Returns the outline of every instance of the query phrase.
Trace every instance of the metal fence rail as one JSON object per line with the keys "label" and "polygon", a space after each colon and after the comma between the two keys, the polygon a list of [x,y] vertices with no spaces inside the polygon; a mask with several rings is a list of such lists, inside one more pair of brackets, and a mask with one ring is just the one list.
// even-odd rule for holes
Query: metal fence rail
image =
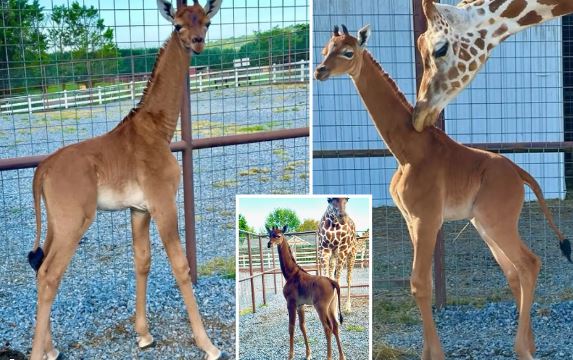
{"label": "metal fence rail", "polygon": [[[274,294],[278,293],[280,287],[284,286],[284,280],[275,248],[267,249],[266,244],[267,235],[254,233],[239,229],[239,235],[243,240],[244,244],[240,244],[237,254],[240,292],[242,297],[247,296],[250,304],[248,308],[254,313],[259,305],[266,305],[268,288],[271,287]],[[321,270],[318,258],[318,244],[317,231],[307,231],[303,232],[294,232],[285,234],[290,242],[294,236],[304,239],[306,243],[299,243],[289,244],[298,264],[311,273],[320,274]],[[358,240],[366,239],[366,251],[357,255],[356,267],[361,267],[370,263],[369,242],[369,236],[359,236]],[[348,291],[369,288],[371,284],[367,283],[353,283],[350,290],[346,284],[340,288]],[[351,293],[351,297],[367,297],[368,293]],[[243,306],[241,310],[248,309]]]}

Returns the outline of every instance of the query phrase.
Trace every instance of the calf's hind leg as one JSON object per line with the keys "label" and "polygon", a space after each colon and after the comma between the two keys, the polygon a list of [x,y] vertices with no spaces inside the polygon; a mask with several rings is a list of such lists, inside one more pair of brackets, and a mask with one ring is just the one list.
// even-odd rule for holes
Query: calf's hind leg
{"label": "calf's hind leg", "polygon": [[83,208],[76,211],[65,212],[66,217],[62,217],[55,221],[50,221],[50,226],[53,226],[53,241],[48,252],[37,274],[37,283],[38,295],[36,325],[31,356],[31,360],[41,360],[44,356],[46,350],[47,352],[46,357],[51,360],[51,357],[58,356],[57,350],[49,346],[52,342],[50,330],[50,314],[52,305],[62,278],[67,267],[76,249],[80,239],[91,223],[95,214],[95,202],[94,207],[90,215],[83,216]]}

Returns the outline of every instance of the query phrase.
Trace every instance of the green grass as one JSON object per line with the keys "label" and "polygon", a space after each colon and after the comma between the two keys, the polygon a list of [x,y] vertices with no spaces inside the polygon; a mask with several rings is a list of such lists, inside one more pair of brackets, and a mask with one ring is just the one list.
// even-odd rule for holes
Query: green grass
{"label": "green grass", "polygon": [[235,279],[236,275],[235,264],[235,257],[221,258],[223,257],[217,257],[205,263],[198,266],[198,274],[201,276],[220,275],[228,279]]}
{"label": "green grass", "polygon": [[372,360],[404,360],[417,359],[416,354],[401,349],[397,349],[385,344],[374,344],[373,349]]}
{"label": "green grass", "polygon": [[224,180],[213,182],[213,187],[216,188],[225,188],[236,187],[238,183],[237,180],[233,179],[228,179]]}
{"label": "green grass", "polygon": [[261,174],[267,174],[271,172],[272,171],[268,168],[260,168],[254,167],[246,170],[240,171],[239,174],[241,176],[245,176]]}
{"label": "green grass", "polygon": [[384,300],[378,300],[374,302],[372,310],[375,321],[379,321],[388,324],[403,324],[410,325],[420,323],[420,318],[419,313],[413,299],[398,301],[387,300],[383,299]]}
{"label": "green grass", "polygon": [[246,315],[251,314],[253,313],[252,308],[249,307],[249,308],[244,309],[239,312],[239,315],[242,316]]}
{"label": "green grass", "polygon": [[365,331],[365,327],[358,325],[347,325],[346,328],[347,331],[358,332],[363,332]]}

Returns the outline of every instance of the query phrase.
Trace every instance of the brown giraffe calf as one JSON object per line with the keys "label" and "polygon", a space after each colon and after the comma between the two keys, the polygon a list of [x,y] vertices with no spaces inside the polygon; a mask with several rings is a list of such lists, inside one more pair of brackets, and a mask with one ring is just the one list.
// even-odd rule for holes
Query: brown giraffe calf
{"label": "brown giraffe calf", "polygon": [[289,317],[289,360],[294,359],[294,331],[297,312],[299,317],[300,329],[303,335],[305,343],[307,360],[311,358],[311,352],[306,332],[304,313],[304,305],[313,305],[323,326],[327,342],[327,359],[332,360],[331,335],[334,334],[338,347],[339,359],[345,359],[339,335],[339,324],[337,320],[337,314],[341,325],[344,320],[340,311],[340,287],[335,281],[327,277],[311,275],[296,263],[287,240],[284,235],[287,231],[287,225],[282,230],[277,227],[266,228],[269,236],[268,249],[273,245],[277,245],[281,270],[286,280],[283,290],[283,294],[286,300]]}
{"label": "brown giraffe calf", "polygon": [[444,221],[469,219],[476,228],[505,274],[519,310],[519,320],[514,349],[521,360],[532,360],[535,347],[530,317],[536,282],[541,263],[538,257],[529,250],[519,235],[518,222],[524,199],[524,183],[532,189],[550,226],[557,235],[562,252],[571,262],[571,245],[555,225],[538,183],[532,176],[508,159],[498,154],[470,148],[458,143],[433,125],[418,133],[412,125],[412,107],[393,81],[365,48],[370,32],[368,25],[361,29],[355,39],[343,25],[343,34],[336,26],[331,38],[323,49],[324,60],[315,70],[315,77],[322,82],[335,75],[348,74],[356,87],[377,129],[397,161],[399,166],[390,183],[390,193],[407,224],[414,251],[411,279],[411,290],[422,316],[424,341],[422,359],[427,360],[443,360],[444,356],[432,317],[432,257],[438,233]]}
{"label": "brown giraffe calf", "polygon": [[[51,307],[63,275],[83,235],[93,221],[97,209],[112,210],[131,208],[131,215],[136,283],[136,305],[135,328],[138,334],[138,346],[143,349],[155,343],[148,329],[146,315],[146,295],[147,279],[150,267],[150,249],[149,228],[151,217],[155,221],[185,303],[197,346],[206,352],[205,359],[221,359],[229,357],[213,345],[205,331],[192,288],[188,263],[182,249],[178,231],[176,197],[180,176],[179,164],[168,148],[176,128],[184,92],[183,84],[188,75],[190,53],[200,53],[204,47],[204,40],[211,19],[220,8],[221,0],[210,0],[204,9],[196,0],[193,5],[175,10],[168,1],[157,0],[162,15],[174,25],[175,29],[160,51],[143,96],[137,107],[131,111],[117,127],[105,135],[62,148],[40,163],[34,175],[33,188],[36,215],[37,233],[33,251],[29,255],[30,264],[37,272],[37,318],[31,360],[54,359],[61,357],[52,342],[50,326]],[[41,227],[41,200],[43,196],[47,214],[47,233],[43,248],[40,247]]]}

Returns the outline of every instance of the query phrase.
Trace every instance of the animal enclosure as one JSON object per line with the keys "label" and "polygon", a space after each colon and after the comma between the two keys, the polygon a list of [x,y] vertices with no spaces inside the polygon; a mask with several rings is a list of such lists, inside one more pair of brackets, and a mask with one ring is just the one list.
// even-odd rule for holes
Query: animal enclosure
{"label": "animal enclosure", "polygon": [[[281,271],[278,257],[274,248],[267,249],[268,236],[244,231],[241,230],[237,263],[238,261],[239,282],[240,286],[238,299],[240,314],[256,312],[258,307],[267,305],[267,298],[269,294],[282,294],[282,290],[285,280]],[[296,262],[311,274],[318,274],[320,265],[318,258],[318,240],[316,231],[298,232],[288,233],[286,237]],[[353,280],[350,291],[352,297],[363,297],[368,298],[369,280],[370,252],[369,235],[357,229],[358,240],[365,240],[364,250],[357,253],[356,261],[353,273]],[[341,279],[341,298],[345,298],[348,288],[345,275],[347,270],[343,270],[343,275]]]}
{"label": "animal enclosure", "polygon": [[[569,238],[573,232],[573,105],[570,86],[573,78],[573,22],[571,17],[565,17],[533,28],[508,39],[495,50],[491,59],[474,81],[445,111],[445,130],[452,138],[465,144],[500,153],[512,160],[532,174],[540,184],[558,225]],[[393,157],[383,144],[350,80],[346,76],[314,84],[313,149],[313,184],[315,193],[372,193],[374,205],[373,262],[373,298],[406,301],[410,298],[409,280],[412,260],[412,248],[405,224],[388,191],[391,178],[397,166]],[[314,65],[321,63],[321,49],[331,36],[333,25],[344,24],[354,33],[365,24],[370,24],[373,32],[366,46],[413,104],[415,99],[416,77],[415,36],[423,27],[420,1],[318,1],[314,2],[314,31]],[[488,301],[508,300],[512,298],[503,275],[488,249],[468,221],[446,223],[442,232],[445,243],[438,251],[434,280],[437,305],[454,304],[478,304]],[[543,262],[538,284],[536,301],[560,301],[570,298],[570,268],[560,252],[557,239],[548,226],[531,192],[527,187],[525,204],[521,215],[520,232],[524,240]],[[454,4],[458,2],[448,0],[443,3]]]}
{"label": "animal enclosure", "polygon": [[[235,297],[234,239],[235,193],[308,193],[308,111],[309,49],[308,2],[299,0],[282,2],[246,1],[224,1],[207,34],[205,51],[192,57],[189,69],[189,92],[181,112],[181,126],[177,128],[172,148],[184,169],[178,196],[180,230],[193,274],[199,277],[195,291],[209,334],[216,333],[221,346],[233,354]],[[35,276],[25,259],[35,236],[32,190],[33,167],[45,156],[63,146],[100,135],[114,128],[138,102],[160,47],[174,29],[159,15],[156,1],[45,1],[7,0],[0,3],[0,240],[4,253],[0,266],[0,297],[5,305],[0,310],[0,340],[23,353],[31,343],[35,303]],[[61,350],[72,358],[126,358],[133,349],[134,280],[129,211],[98,212],[96,220],[85,235],[63,280],[53,311],[54,338],[61,342]],[[159,337],[161,353],[199,357],[191,343],[188,321],[156,229],[152,226],[152,268],[150,276],[148,304],[151,328]],[[270,173],[276,167],[282,171]]]}

